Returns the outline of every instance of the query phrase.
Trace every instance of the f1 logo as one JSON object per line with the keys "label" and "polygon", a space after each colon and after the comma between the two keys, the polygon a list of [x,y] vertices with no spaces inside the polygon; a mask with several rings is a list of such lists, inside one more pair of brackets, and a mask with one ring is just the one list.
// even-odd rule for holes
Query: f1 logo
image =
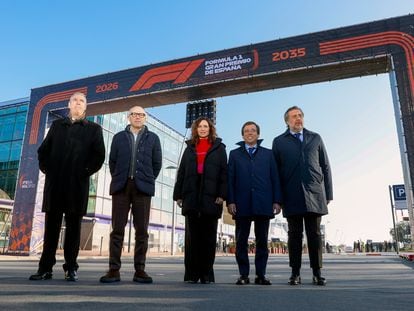
{"label": "f1 logo", "polygon": [[134,84],[130,89],[129,92],[147,89],[151,88],[154,84],[162,82],[172,81],[173,79],[173,84],[183,83],[187,81],[189,78],[205,59],[197,59],[199,60],[194,60],[171,65],[164,66],[152,69],[147,70]]}

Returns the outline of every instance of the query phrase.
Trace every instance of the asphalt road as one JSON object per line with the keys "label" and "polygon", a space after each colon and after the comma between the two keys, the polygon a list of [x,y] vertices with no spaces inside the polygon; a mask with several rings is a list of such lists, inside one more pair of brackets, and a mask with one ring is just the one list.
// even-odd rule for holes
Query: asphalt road
{"label": "asphalt road", "polygon": [[[286,283],[290,273],[287,255],[276,255],[269,258],[267,275],[274,284],[270,286],[251,285],[241,286],[234,285],[238,275],[234,256],[218,256],[215,263],[216,284],[188,284],[183,282],[183,257],[149,257],[147,263],[147,271],[154,279],[154,284],[140,284],[132,282],[133,266],[131,258],[124,258],[121,273],[122,282],[112,284],[100,284],[99,278],[107,268],[107,258],[80,257],[79,281],[75,283],[65,281],[60,259],[55,267],[54,279],[45,281],[29,281],[28,276],[37,270],[37,258],[19,258],[0,256],[0,310],[175,310],[348,310],[413,310],[414,302],[414,262],[405,261],[395,256],[332,255],[324,256],[325,267],[322,271],[328,282],[326,287],[311,285],[311,270],[305,255],[302,273],[302,286],[290,286]],[[254,266],[251,266],[251,277],[254,277]],[[255,262],[251,256],[251,263]]]}

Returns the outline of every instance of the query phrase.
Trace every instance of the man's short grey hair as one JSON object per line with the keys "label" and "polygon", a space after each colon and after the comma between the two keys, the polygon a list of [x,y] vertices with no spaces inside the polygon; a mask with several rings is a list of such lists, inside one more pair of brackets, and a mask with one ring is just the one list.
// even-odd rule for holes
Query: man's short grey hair
{"label": "man's short grey hair", "polygon": [[289,108],[288,108],[284,115],[284,119],[287,124],[288,118],[288,113],[293,110],[299,110],[304,118],[304,114],[302,110],[302,109],[297,106],[293,106]]}

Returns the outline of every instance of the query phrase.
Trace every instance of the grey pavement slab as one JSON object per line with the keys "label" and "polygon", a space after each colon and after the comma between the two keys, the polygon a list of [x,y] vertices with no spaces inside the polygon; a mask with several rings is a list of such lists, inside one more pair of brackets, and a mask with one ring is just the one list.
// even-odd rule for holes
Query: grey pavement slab
{"label": "grey pavement slab", "polygon": [[[286,283],[290,273],[287,255],[269,256],[267,275],[274,284],[270,286],[251,285],[239,286],[234,284],[238,274],[234,256],[217,256],[215,267],[216,283],[207,285],[201,284],[188,284],[183,282],[183,257],[149,257],[147,263],[147,272],[154,277],[154,284],[140,284],[132,282],[133,272],[133,263],[130,257],[124,258],[121,273],[121,282],[113,284],[100,284],[99,278],[107,268],[107,259],[100,257],[80,257],[79,281],[75,283],[65,281],[61,266],[63,262],[60,258],[54,270],[54,279],[45,281],[29,281],[28,276],[37,270],[37,258],[9,258],[0,255],[0,310],[312,310],[414,310],[414,263],[400,259],[396,256],[376,256],[328,255],[324,257],[325,266],[322,272],[329,282],[325,288],[311,284],[311,272],[308,261],[305,255],[302,271],[302,286],[290,286]],[[254,257],[251,258],[251,278],[254,278]]]}

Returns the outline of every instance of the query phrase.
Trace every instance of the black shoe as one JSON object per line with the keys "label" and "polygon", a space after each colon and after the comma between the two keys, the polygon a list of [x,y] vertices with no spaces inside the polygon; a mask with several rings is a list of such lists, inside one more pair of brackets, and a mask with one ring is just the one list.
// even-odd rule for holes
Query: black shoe
{"label": "black shoe", "polygon": [[29,277],[29,280],[33,280],[36,281],[41,280],[45,280],[52,279],[53,273],[51,271],[43,272],[37,271],[39,272],[37,272]]}
{"label": "black shoe", "polygon": [[255,284],[262,285],[270,285],[272,284],[270,280],[263,276],[264,277],[256,277],[255,280]]}
{"label": "black shoe", "polygon": [[65,280],[68,281],[74,282],[78,281],[77,271],[73,270],[69,270],[65,272]]}
{"label": "black shoe", "polygon": [[301,277],[298,275],[291,275],[291,278],[290,276],[288,284],[291,285],[297,285],[301,284]]}
{"label": "black shoe", "polygon": [[250,280],[248,276],[241,276],[237,279],[236,284],[237,285],[246,285],[250,283]]}
{"label": "black shoe", "polygon": [[210,284],[211,282],[209,276],[203,276],[201,277],[200,278],[200,283],[203,284]]}
{"label": "black shoe", "polygon": [[134,275],[133,280],[134,282],[143,283],[152,283],[153,281],[153,280],[145,271],[141,270],[137,270]]}
{"label": "black shoe", "polygon": [[194,284],[198,283],[198,279],[188,279],[190,280],[186,280],[185,282],[190,284]]}
{"label": "black shoe", "polygon": [[313,276],[313,283],[314,285],[325,286],[326,284],[326,279],[320,276]]}
{"label": "black shoe", "polygon": [[120,279],[120,274],[119,270],[110,269],[105,275],[100,278],[100,282],[103,283],[111,283],[118,282],[122,279]]}

